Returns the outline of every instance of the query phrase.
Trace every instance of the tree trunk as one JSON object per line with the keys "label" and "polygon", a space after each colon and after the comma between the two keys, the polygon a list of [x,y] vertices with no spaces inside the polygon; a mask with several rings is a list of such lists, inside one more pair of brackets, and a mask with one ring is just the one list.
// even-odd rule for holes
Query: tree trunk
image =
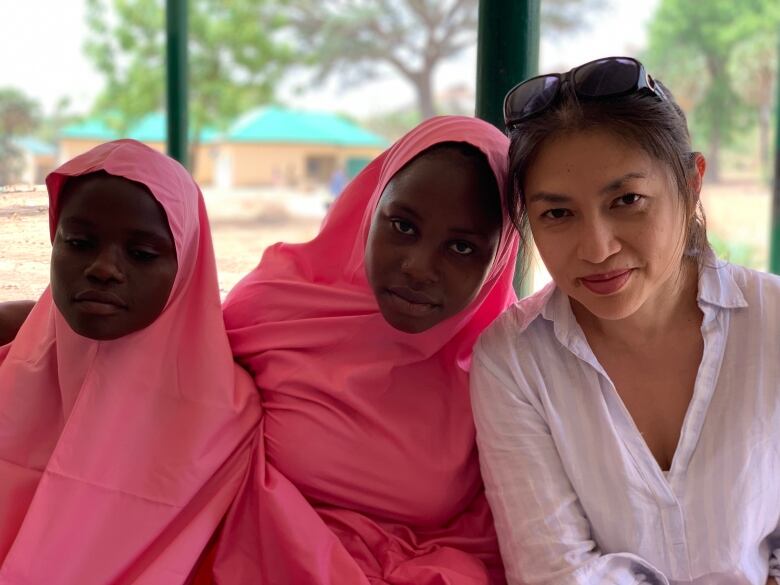
{"label": "tree trunk", "polygon": [[197,159],[196,157],[200,143],[200,128],[193,128],[192,138],[189,142],[189,145],[187,157],[187,168],[194,179],[197,166]]}
{"label": "tree trunk", "polygon": [[759,158],[762,172],[762,176],[767,176],[771,173],[770,162],[770,150],[769,146],[771,118],[771,107],[769,103],[759,106],[759,118],[758,122],[759,138]]}
{"label": "tree trunk", "polygon": [[433,95],[432,70],[425,70],[420,72],[414,77],[413,81],[417,95],[418,106],[422,119],[427,119],[433,117],[437,114],[434,102]]}
{"label": "tree trunk", "polygon": [[714,183],[719,183],[721,178],[720,161],[720,149],[721,143],[720,128],[716,126],[712,130],[712,134],[710,138],[709,149],[707,160],[707,178]]}

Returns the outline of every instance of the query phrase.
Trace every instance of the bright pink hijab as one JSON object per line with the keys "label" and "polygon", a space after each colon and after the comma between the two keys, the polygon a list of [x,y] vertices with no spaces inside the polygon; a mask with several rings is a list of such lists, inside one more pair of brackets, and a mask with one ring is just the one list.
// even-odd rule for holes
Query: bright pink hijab
{"label": "bright pink hijab", "polygon": [[471,143],[486,155],[500,188],[504,186],[508,141],[497,129],[475,118],[449,116],[430,119],[409,132],[359,174],[336,201],[317,238],[303,245],[277,244],[266,251],[259,266],[231,291],[224,306],[225,320],[235,357],[252,372],[264,402],[263,432],[251,475],[225,525],[216,567],[218,582],[231,585],[257,583],[466,585],[504,582],[496,539],[479,472],[466,372],[475,338],[516,298],[511,285],[518,242],[510,221],[505,217],[499,247],[487,280],[475,300],[459,314],[425,332],[411,335],[394,329],[384,321],[365,276],[364,249],[372,217],[385,186],[406,163],[431,146],[450,141]]}
{"label": "bright pink hijab", "polygon": [[178,272],[165,310],[149,327],[113,341],[96,341],[76,335],[62,318],[47,288],[12,344],[0,351],[0,584],[100,585],[134,583],[173,585],[187,582],[202,552],[225,513],[245,475],[261,411],[252,379],[234,364],[223,324],[212,243],[202,196],[195,182],[177,162],[136,141],[121,140],[99,146],[63,165],[46,178],[50,197],[50,228],[53,239],[57,221],[59,197],[66,178],[100,170],[144,184],[165,210],[176,245]]}

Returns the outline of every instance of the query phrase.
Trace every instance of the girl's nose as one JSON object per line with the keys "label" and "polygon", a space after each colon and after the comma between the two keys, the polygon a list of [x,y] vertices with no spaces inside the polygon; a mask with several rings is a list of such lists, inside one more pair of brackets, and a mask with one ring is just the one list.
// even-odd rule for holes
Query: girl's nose
{"label": "girl's nose", "polygon": [[411,284],[430,284],[438,281],[439,275],[435,252],[418,247],[409,251],[402,261],[401,268],[404,274],[411,280]]}
{"label": "girl's nose", "polygon": [[117,250],[114,246],[109,246],[99,250],[99,252],[85,270],[85,274],[87,278],[102,283],[106,283],[112,281],[119,283],[124,282],[125,278],[124,271],[121,266],[121,252]]}

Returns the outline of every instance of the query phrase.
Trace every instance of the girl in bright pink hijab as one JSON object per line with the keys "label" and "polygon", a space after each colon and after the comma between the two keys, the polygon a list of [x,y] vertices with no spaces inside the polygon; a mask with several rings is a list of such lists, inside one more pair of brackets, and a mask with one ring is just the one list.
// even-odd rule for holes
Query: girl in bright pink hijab
{"label": "girl in bright pink hijab", "polygon": [[515,299],[512,283],[518,240],[501,207],[508,143],[504,135],[485,122],[465,117],[440,117],[423,122],[365,168],[335,202],[317,238],[302,245],[277,244],[267,250],[259,266],[230,293],[223,311],[234,356],[253,374],[263,402],[264,414],[258,447],[250,475],[224,526],[215,566],[216,582],[223,584],[375,584],[454,585],[502,583],[504,579],[496,539],[479,472],[468,389],[468,371],[472,347],[480,332]]}
{"label": "girl in bright pink hijab", "polygon": [[0,349],[0,584],[106,585],[135,583],[172,585],[190,582],[193,569],[236,493],[247,470],[260,415],[256,389],[250,377],[234,364],[223,324],[212,244],[202,196],[189,174],[175,161],[136,141],[122,140],[101,145],[63,165],[47,177],[53,248],[51,282],[12,343]]}

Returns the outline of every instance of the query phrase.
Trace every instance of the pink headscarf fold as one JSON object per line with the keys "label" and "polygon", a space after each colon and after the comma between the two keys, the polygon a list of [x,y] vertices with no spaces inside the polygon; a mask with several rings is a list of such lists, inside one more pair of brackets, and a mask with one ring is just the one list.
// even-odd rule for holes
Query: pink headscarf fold
{"label": "pink headscarf fold", "polygon": [[216,566],[219,584],[268,583],[347,584],[372,583],[457,585],[504,582],[497,544],[478,469],[466,372],[475,338],[515,299],[512,282],[518,239],[509,219],[504,218],[499,247],[486,281],[474,301],[459,314],[420,334],[408,334],[394,329],[384,321],[365,276],[364,254],[367,235],[379,198],[390,179],[414,157],[433,145],[449,141],[471,143],[486,155],[502,193],[505,182],[508,141],[496,128],[474,118],[447,116],[424,121],[366,167],[335,202],[317,238],[305,244],[277,244],[266,251],[259,266],[230,293],[224,307],[226,326],[235,357],[253,373],[264,405],[263,430],[251,473],[225,526]]}
{"label": "pink headscarf fold", "polygon": [[152,325],[119,339],[101,342],[81,337],[70,329],[46,290],[11,345],[0,349],[0,584],[99,585],[133,583],[168,585],[187,582],[197,560],[225,513],[245,475],[260,414],[256,390],[250,378],[234,364],[223,324],[212,244],[202,194],[181,165],[136,141],[120,140],[97,147],[67,163],[48,176],[51,236],[55,234],[61,190],[67,178],[100,170],[144,184],[164,208],[176,246],[178,272],[165,309]]}

